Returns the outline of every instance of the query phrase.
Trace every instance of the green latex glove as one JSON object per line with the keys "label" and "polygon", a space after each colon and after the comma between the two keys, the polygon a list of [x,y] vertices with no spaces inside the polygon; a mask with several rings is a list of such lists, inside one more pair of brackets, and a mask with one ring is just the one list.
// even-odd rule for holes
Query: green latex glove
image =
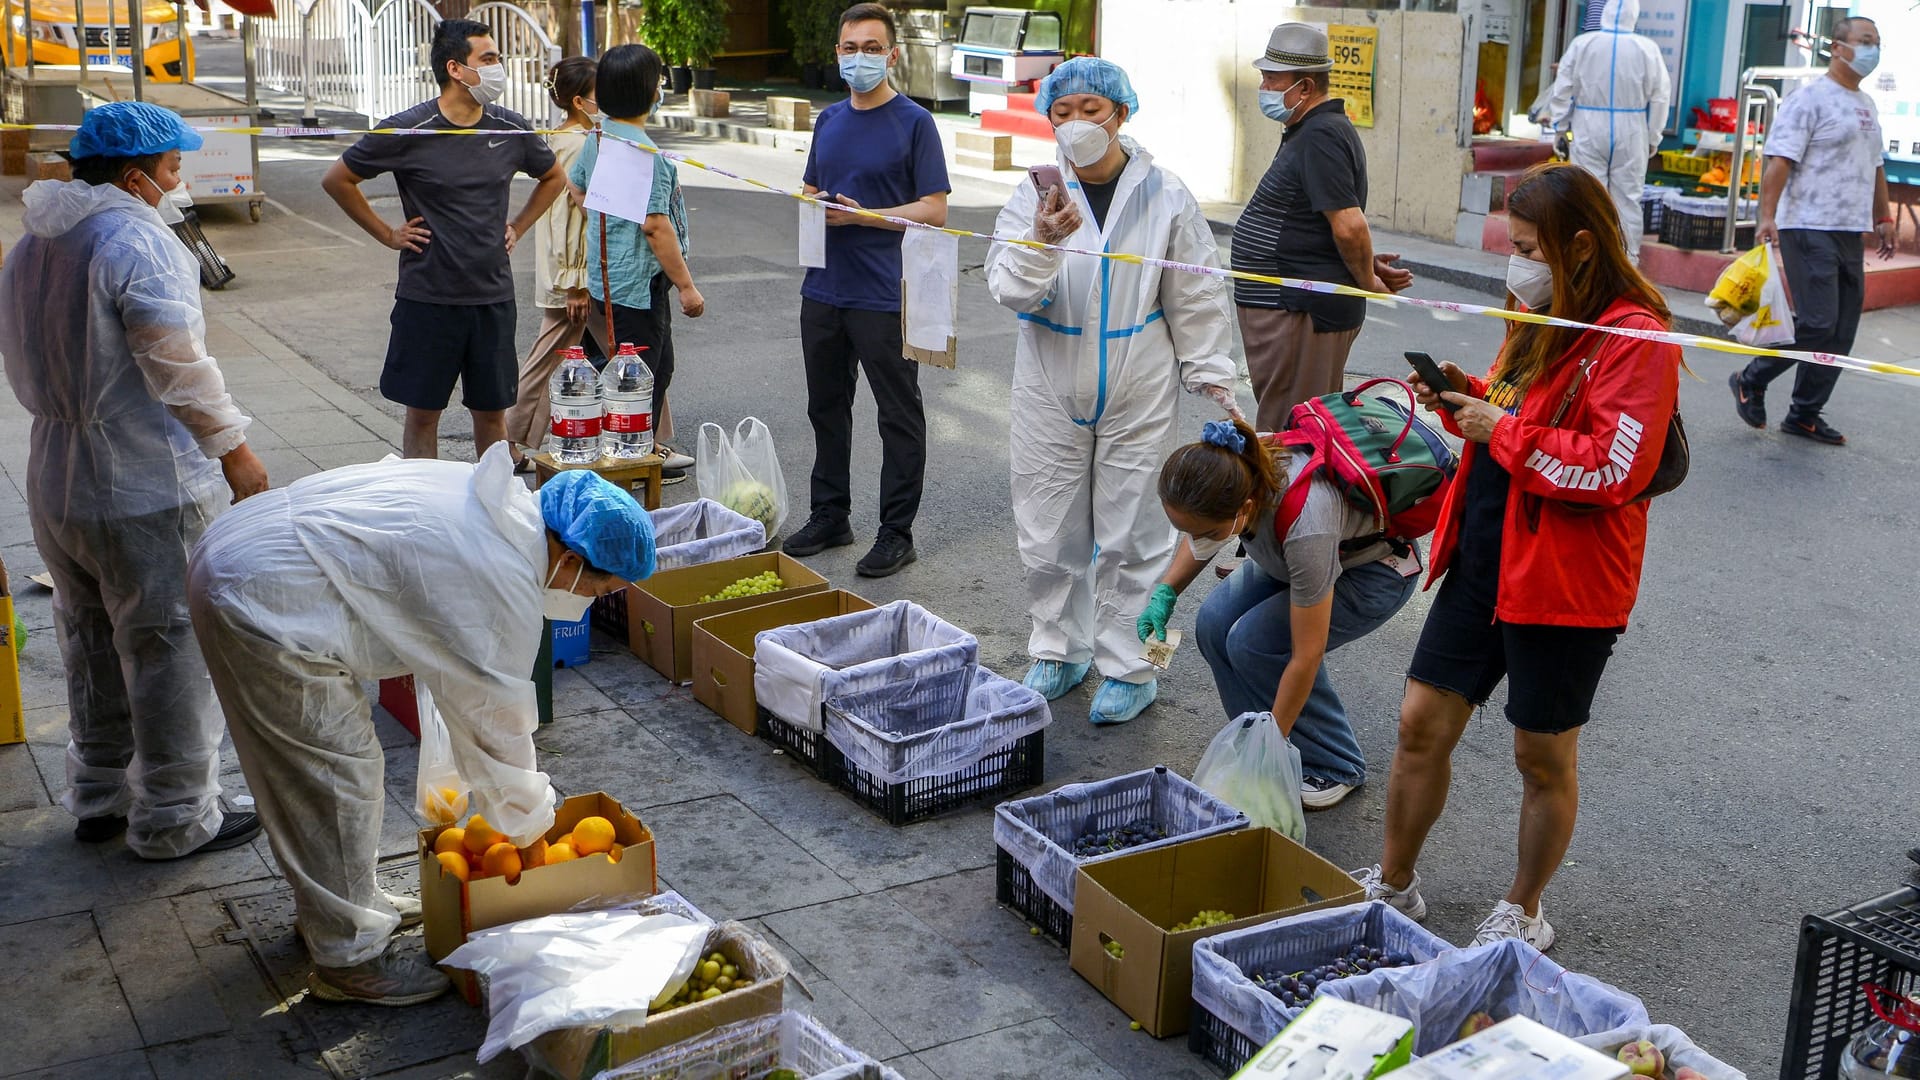
{"label": "green latex glove", "polygon": [[1146,608],[1137,620],[1137,634],[1143,642],[1156,635],[1159,641],[1166,641],[1167,626],[1179,595],[1170,584],[1162,582],[1157,585]]}

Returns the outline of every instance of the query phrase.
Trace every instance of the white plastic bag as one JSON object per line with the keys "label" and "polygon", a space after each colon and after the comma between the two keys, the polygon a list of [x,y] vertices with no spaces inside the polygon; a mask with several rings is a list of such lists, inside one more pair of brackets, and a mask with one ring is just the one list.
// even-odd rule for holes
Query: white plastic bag
{"label": "white plastic bag", "polygon": [[735,513],[711,499],[701,498],[691,502],[650,511],[655,531],[656,572],[729,559],[754,553],[765,547],[767,534],[764,525],[757,520]]}
{"label": "white plastic bag", "polygon": [[420,738],[416,787],[416,809],[422,820],[431,825],[451,825],[465,816],[469,801],[469,788],[455,766],[447,728],[423,682],[415,678],[414,682]]}
{"label": "white plastic bag", "polygon": [[1194,772],[1193,782],[1246,814],[1252,828],[1271,827],[1298,842],[1304,842],[1305,820],[1302,799],[1302,767],[1300,755],[1280,731],[1271,713],[1248,713],[1234,719],[1213,739]]}
{"label": "white plastic bag", "polygon": [[1749,1080],[1744,1072],[1715,1058],[1691,1041],[1682,1030],[1668,1025],[1631,1025],[1595,1035],[1578,1037],[1576,1042],[1614,1057],[1621,1046],[1643,1040],[1651,1042],[1660,1049],[1667,1063],[1668,1072],[1683,1066],[1692,1068],[1710,1080]]}
{"label": "white plastic bag", "polygon": [[760,521],[768,537],[776,535],[787,515],[789,506],[786,487],[769,428],[756,417],[748,417],[739,422],[731,439],[718,424],[702,424],[696,450],[696,467],[700,495],[742,515]]}
{"label": "white plastic bag", "polygon": [[1775,346],[1791,344],[1796,338],[1795,322],[1784,270],[1776,244],[1769,243],[1764,246],[1767,273],[1759,288],[1758,304],[1755,310],[1734,325],[1733,335],[1740,343],[1756,346]]}

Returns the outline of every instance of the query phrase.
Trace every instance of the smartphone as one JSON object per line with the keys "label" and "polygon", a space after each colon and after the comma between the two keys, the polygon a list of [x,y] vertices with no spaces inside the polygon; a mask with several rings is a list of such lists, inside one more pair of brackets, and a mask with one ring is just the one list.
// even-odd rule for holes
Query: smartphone
{"label": "smartphone", "polygon": [[[1404,353],[1405,358],[1410,362],[1414,370],[1426,384],[1437,392],[1454,390],[1452,384],[1439,365],[1430,355],[1424,352],[1409,351]],[[1449,412],[1457,411],[1460,406],[1456,403],[1444,401],[1440,404]]]}
{"label": "smartphone", "polygon": [[1029,167],[1029,176],[1037,191],[1043,196],[1052,188],[1061,188],[1064,192],[1064,180],[1061,172],[1057,165],[1049,164],[1040,164]]}

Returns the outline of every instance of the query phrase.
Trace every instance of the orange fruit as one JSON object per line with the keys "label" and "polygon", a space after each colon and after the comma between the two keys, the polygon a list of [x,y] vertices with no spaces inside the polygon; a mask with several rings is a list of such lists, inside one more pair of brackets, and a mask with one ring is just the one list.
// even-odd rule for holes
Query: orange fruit
{"label": "orange fruit", "polygon": [[441,854],[453,852],[462,852],[464,843],[465,829],[455,826],[442,830],[435,839],[432,850],[437,854]]}
{"label": "orange fruit", "polygon": [[551,865],[568,861],[572,861],[578,857],[569,843],[557,842],[547,846],[544,865]]}
{"label": "orange fruit", "polygon": [[620,862],[624,851],[624,845],[616,842],[609,849],[606,853],[610,862],[616,864]]}
{"label": "orange fruit", "polygon": [[539,839],[529,846],[519,850],[524,870],[544,866],[551,846],[543,839]]}
{"label": "orange fruit", "polygon": [[550,847],[553,845],[565,845],[570,848],[574,848],[574,837],[572,833],[567,833],[550,842]]}
{"label": "orange fruit", "polygon": [[470,880],[470,867],[463,853],[456,851],[445,851],[437,854],[437,859],[444,873],[452,874],[464,883]]}
{"label": "orange fruit", "polygon": [[510,842],[503,841],[489,847],[482,858],[482,866],[484,873],[490,876],[505,876],[510,884],[516,881],[522,869],[522,860],[518,849]]}
{"label": "orange fruit", "polygon": [[469,821],[466,827],[463,842],[466,851],[475,858],[481,857],[493,846],[505,840],[504,836],[490,826],[481,815],[476,813]]}
{"label": "orange fruit", "polygon": [[573,828],[574,849],[580,856],[607,852],[615,842],[616,836],[612,823],[608,819],[598,816],[589,816],[578,822]]}

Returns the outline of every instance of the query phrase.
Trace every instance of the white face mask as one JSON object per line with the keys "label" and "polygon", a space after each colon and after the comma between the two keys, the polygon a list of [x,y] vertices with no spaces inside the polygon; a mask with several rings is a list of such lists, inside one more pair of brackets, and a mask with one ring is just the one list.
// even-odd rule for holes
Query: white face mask
{"label": "white face mask", "polygon": [[1067,160],[1077,168],[1086,168],[1097,164],[1106,154],[1114,138],[1103,125],[1083,120],[1069,120],[1055,127],[1056,141]]}
{"label": "white face mask", "polygon": [[1853,71],[1862,78],[1870,76],[1876,69],[1880,60],[1880,45],[1850,45],[1852,55],[1846,62]]}
{"label": "white face mask", "polygon": [[1246,528],[1245,524],[1237,516],[1226,537],[1222,539],[1214,539],[1187,535],[1188,542],[1193,555],[1198,560],[1204,562],[1209,561],[1229,543],[1238,540]]}
{"label": "white face mask", "polygon": [[164,225],[172,226],[185,221],[184,207],[192,205],[192,198],[188,195],[184,184],[177,184],[171,191],[161,188],[153,178],[144,172],[139,172],[140,177],[159,194],[159,202],[151,205]]}
{"label": "white face mask", "polygon": [[1553,279],[1551,267],[1546,263],[1529,259],[1516,253],[1510,256],[1506,277],[1506,283],[1509,291],[1532,311],[1542,310],[1551,303]]}
{"label": "white face mask", "polygon": [[[553,579],[560,569],[557,563],[547,580],[543,593],[543,617],[555,622],[577,622],[586,615],[593,601],[594,597],[581,595],[572,591],[572,587],[565,589],[553,588]],[[576,573],[573,586],[577,586],[584,574],[584,563]]]}
{"label": "white face mask", "polygon": [[506,91],[508,83],[508,75],[503,65],[497,63],[478,67],[462,64],[480,75],[479,85],[467,85],[468,89],[477,102],[483,106],[489,105],[499,100]]}

